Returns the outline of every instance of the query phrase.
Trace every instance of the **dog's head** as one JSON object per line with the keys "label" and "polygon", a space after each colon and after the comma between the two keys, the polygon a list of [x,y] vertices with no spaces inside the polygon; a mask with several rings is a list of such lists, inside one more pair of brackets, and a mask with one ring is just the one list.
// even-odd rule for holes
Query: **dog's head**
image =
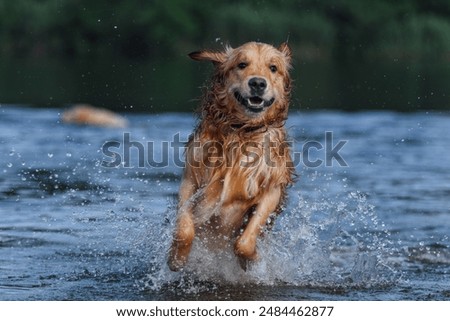
{"label": "dog's head", "polygon": [[235,121],[245,124],[254,125],[260,123],[274,122],[278,120],[284,120],[287,115],[288,102],[290,91],[290,80],[289,73],[291,58],[291,51],[285,43],[277,48],[267,44],[254,42],[250,42],[236,48],[227,47],[223,52],[203,51],[191,53],[190,57],[195,60],[204,60],[213,62],[216,68],[215,84],[213,85],[211,97],[219,102],[215,108],[227,108],[222,112],[234,118],[231,122]]}

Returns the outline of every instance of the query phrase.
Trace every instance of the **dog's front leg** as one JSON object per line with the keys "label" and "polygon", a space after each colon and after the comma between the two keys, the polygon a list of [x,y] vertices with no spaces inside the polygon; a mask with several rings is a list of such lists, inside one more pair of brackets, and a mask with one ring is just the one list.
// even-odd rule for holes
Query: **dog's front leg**
{"label": "dog's front leg", "polygon": [[192,245],[193,240],[195,236],[195,229],[192,212],[193,208],[192,198],[196,189],[195,183],[186,175],[183,180],[180,188],[179,197],[179,202],[176,227],[174,233],[171,247],[169,251],[168,266],[173,271],[178,271],[186,264]]}
{"label": "dog's front leg", "polygon": [[275,211],[280,201],[281,193],[281,186],[270,188],[266,194],[262,197],[261,201],[257,206],[246,227],[241,236],[236,240],[235,247],[235,252],[241,260],[241,264],[244,269],[248,261],[253,261],[257,259],[258,255],[256,249],[256,243],[257,239],[265,225],[270,214]]}

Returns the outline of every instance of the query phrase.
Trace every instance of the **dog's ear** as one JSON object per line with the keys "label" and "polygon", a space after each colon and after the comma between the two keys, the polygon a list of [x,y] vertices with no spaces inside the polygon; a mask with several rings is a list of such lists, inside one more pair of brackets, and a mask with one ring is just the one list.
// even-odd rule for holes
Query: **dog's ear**
{"label": "dog's ear", "polygon": [[198,51],[190,53],[189,56],[191,59],[199,61],[210,61],[215,65],[217,65],[223,63],[226,59],[226,54],[223,52],[216,52],[204,50],[205,51]]}
{"label": "dog's ear", "polygon": [[279,51],[283,53],[288,60],[289,61],[291,60],[292,54],[291,50],[288,45],[287,42],[283,42],[278,48]]}

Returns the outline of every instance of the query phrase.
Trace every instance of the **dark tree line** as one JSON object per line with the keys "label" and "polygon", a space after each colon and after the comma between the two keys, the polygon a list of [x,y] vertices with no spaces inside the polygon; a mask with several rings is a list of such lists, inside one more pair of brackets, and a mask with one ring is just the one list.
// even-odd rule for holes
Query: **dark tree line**
{"label": "dark tree line", "polygon": [[239,1],[235,0],[200,1],[184,0],[24,0],[0,0],[0,57],[64,57],[73,58],[91,56],[114,56],[130,58],[148,59],[154,57],[179,55],[200,47],[220,47],[219,43],[226,42],[235,45],[252,39],[272,43],[279,43],[288,39],[291,45],[306,59],[361,59],[374,58],[443,59],[450,60],[450,0],[286,0],[282,1],[254,0]]}

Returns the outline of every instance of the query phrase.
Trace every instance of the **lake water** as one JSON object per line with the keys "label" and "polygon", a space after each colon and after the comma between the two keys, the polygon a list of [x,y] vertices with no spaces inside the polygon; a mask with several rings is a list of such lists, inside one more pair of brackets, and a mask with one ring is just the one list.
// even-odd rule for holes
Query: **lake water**
{"label": "lake water", "polygon": [[[296,155],[300,156],[308,142],[315,142],[316,149],[311,149],[307,159],[300,158],[297,165],[298,180],[289,190],[289,200],[285,210],[277,220],[271,233],[258,243],[263,258],[246,272],[240,270],[234,258],[208,252],[196,243],[189,264],[183,272],[170,272],[165,264],[175,215],[175,200],[181,176],[177,152],[169,148],[167,154],[162,147],[177,139],[186,140],[195,123],[193,115],[180,113],[150,114],[129,114],[130,127],[124,130],[74,126],[60,123],[59,118],[62,109],[35,109],[1,105],[0,110],[0,300],[381,300],[450,300],[450,156],[448,138],[450,131],[450,113],[334,112],[291,113],[287,125]],[[326,163],[326,132],[332,132],[332,148],[343,142],[339,153],[344,163],[331,158],[331,165]],[[134,143],[132,148],[117,148],[113,158],[102,149],[105,143],[113,141],[124,147],[125,134]],[[124,162],[116,168],[107,166],[119,158]],[[137,145],[144,146],[142,154]]]}

